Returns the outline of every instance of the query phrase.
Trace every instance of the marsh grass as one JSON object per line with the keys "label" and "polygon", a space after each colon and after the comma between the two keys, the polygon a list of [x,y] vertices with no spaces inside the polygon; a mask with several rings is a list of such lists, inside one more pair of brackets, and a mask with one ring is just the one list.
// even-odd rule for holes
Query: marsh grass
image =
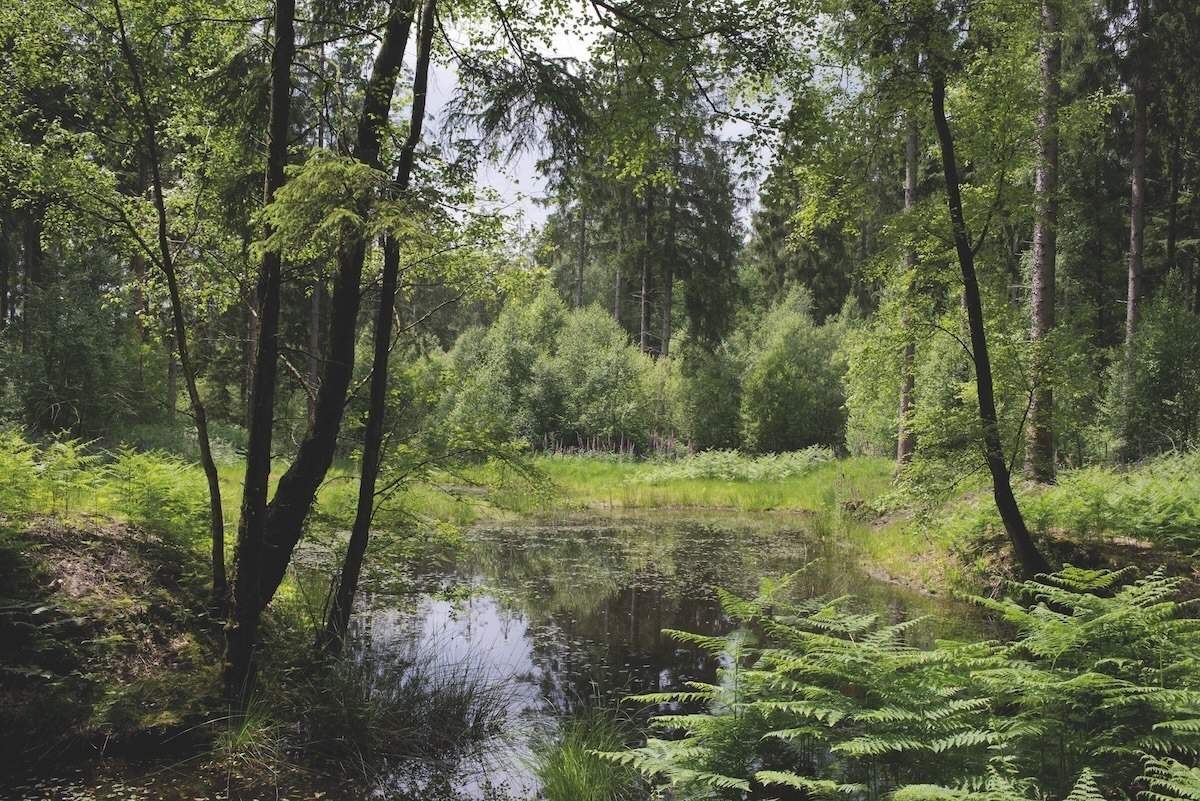
{"label": "marsh grass", "polygon": [[632,722],[615,711],[594,706],[575,718],[563,722],[558,732],[542,734],[536,739],[530,759],[530,768],[542,788],[539,797],[549,801],[619,801],[647,797],[647,787],[637,770],[627,765],[600,757],[597,752],[614,752],[630,747],[639,736]]}
{"label": "marsh grass", "polygon": [[749,457],[728,451],[706,453],[664,463],[603,460],[574,457],[536,458],[534,463],[560,491],[561,504],[605,508],[724,508],[742,511],[817,511],[843,504],[855,505],[876,496],[889,486],[892,476],[890,461],[883,459],[857,459],[835,460],[807,452],[792,455]]}

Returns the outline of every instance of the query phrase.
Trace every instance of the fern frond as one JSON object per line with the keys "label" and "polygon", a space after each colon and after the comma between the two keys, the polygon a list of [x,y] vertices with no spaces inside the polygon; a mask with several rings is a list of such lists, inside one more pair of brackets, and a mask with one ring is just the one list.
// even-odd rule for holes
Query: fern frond
{"label": "fern frond", "polygon": [[839,783],[831,780],[817,779],[798,775],[793,773],[780,771],[762,770],[755,773],[755,778],[764,785],[779,785],[807,792],[819,797],[855,797],[865,792],[866,788],[860,784]]}

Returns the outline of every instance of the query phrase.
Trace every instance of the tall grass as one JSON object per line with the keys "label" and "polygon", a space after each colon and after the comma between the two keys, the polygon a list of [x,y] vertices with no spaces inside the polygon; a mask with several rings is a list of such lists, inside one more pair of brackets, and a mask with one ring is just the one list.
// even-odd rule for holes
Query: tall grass
{"label": "tall grass", "polygon": [[614,711],[594,706],[574,719],[564,722],[557,733],[543,735],[535,744],[529,767],[541,786],[540,797],[548,801],[623,801],[648,797],[646,784],[636,769],[624,764],[603,758],[597,753],[618,751],[633,744],[638,733],[632,723]]}
{"label": "tall grass", "polygon": [[891,483],[891,462],[881,459],[833,460],[825,450],[812,449],[791,454],[748,457],[733,451],[711,451],[669,462],[623,462],[582,458],[536,458],[535,463],[558,488],[563,503],[588,507],[659,508],[695,507],[735,509],[741,511],[818,511],[842,504],[855,505],[882,492]]}

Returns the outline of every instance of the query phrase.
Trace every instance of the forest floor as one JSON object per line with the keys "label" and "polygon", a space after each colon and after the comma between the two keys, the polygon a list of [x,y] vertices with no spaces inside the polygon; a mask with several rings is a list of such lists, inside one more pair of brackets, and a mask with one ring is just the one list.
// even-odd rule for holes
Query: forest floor
{"label": "forest floor", "polygon": [[[0,516],[0,709],[0,798],[43,799],[142,799],[243,798],[319,798],[327,795],[306,768],[281,760],[255,759],[254,742],[240,743],[216,693],[221,661],[221,623],[210,618],[206,563],[196,551],[129,524],[99,516],[70,518],[38,517],[20,524]],[[132,779],[123,769],[124,759],[155,767],[140,769]]]}
{"label": "forest floor", "polygon": [[203,565],[188,551],[136,527],[100,517],[63,519],[41,516],[21,525],[5,520],[6,534],[0,541],[0,639],[4,644],[0,667],[4,674],[2,703],[8,725],[0,730],[0,749],[27,761],[93,753],[114,753],[167,748],[187,749],[199,735],[193,728],[210,702],[219,664],[219,630],[203,606]]}

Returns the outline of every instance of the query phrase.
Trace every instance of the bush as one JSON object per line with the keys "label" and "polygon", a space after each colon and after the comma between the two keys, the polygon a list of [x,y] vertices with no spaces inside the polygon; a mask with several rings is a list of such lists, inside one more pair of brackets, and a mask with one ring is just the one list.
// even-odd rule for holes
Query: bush
{"label": "bush", "polygon": [[737,448],[741,443],[740,428],[742,380],[749,347],[744,337],[735,335],[711,352],[694,353],[686,350],[682,361],[679,394],[679,433],[697,449],[717,448],[722,449]]}
{"label": "bush", "polygon": [[753,337],[753,359],[745,374],[741,407],[743,441],[749,449],[759,452],[775,452],[796,450],[816,444],[841,448],[845,435],[844,387],[845,361],[840,355],[841,329],[838,325],[815,326],[810,316],[808,296],[795,292],[767,315]]}
{"label": "bush", "polygon": [[511,302],[491,329],[463,334],[448,357],[448,368],[457,379],[458,389],[448,395],[442,408],[443,418],[452,429],[483,432],[500,439],[520,439],[532,445],[546,442],[633,439],[640,447],[649,442],[656,425],[671,417],[673,394],[670,375],[660,370],[630,343],[626,334],[598,307],[567,311],[553,293],[546,290],[531,303]]}
{"label": "bush", "polygon": [[1124,369],[1119,359],[1114,371],[1109,405],[1112,430],[1125,433],[1126,458],[1133,458],[1191,446],[1200,441],[1200,318],[1190,312],[1178,299],[1188,297],[1183,291],[1172,292],[1169,285],[1146,309],[1133,343],[1128,400],[1123,402]]}

